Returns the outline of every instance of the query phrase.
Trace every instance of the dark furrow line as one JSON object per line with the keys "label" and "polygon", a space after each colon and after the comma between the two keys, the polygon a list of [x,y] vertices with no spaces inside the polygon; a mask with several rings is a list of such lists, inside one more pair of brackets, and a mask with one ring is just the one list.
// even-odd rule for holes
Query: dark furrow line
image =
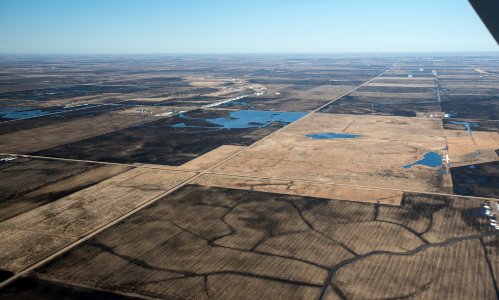
{"label": "dark furrow line", "polygon": [[432,230],[433,224],[433,212],[431,212],[431,215],[430,213],[428,220],[429,218],[429,223],[427,227],[421,232],[420,231],[421,236],[425,235],[426,234]]}
{"label": "dark furrow line", "polygon": [[209,246],[231,250],[239,252],[249,253],[279,258],[293,260],[326,270],[328,269],[327,267],[310,261],[305,260],[290,256],[284,255],[275,254],[257,250],[251,250],[240,248],[225,246],[217,244],[206,238],[194,233],[189,230],[175,224],[175,226],[189,234],[199,239],[206,241]]}
{"label": "dark furrow line", "polygon": [[223,205],[211,204],[201,203],[197,203],[196,206],[203,206],[217,208],[230,209],[231,207]]}
{"label": "dark furrow line", "polygon": [[133,265],[146,269],[159,271],[163,271],[167,272],[176,273],[181,275],[194,274],[193,272],[178,271],[173,269],[161,268],[152,265],[140,259],[127,256],[128,255],[120,254],[112,248],[101,243],[92,242],[88,244],[112,255],[122,259],[128,262]]}
{"label": "dark furrow line", "polygon": [[184,279],[188,278],[201,277],[201,275],[193,274],[187,274],[185,275],[179,276],[167,278],[166,279],[147,281],[143,283],[146,284],[154,284],[163,283],[175,280]]}
{"label": "dark furrow line", "polygon": [[344,244],[331,238],[323,233],[314,228],[312,224],[304,217],[303,213],[295,204],[288,200],[284,200],[278,199],[278,201],[282,201],[287,203],[295,209],[298,213],[300,217],[307,226],[308,227],[314,232],[318,234],[322,237],[330,241],[339,246],[351,254],[355,256],[358,256],[358,254]]}
{"label": "dark furrow line", "polygon": [[350,126],[351,128],[351,126],[356,120],[355,119],[349,123],[342,131],[343,132],[345,132]]}
{"label": "dark furrow line", "polygon": [[439,210],[437,210],[430,211],[430,214],[428,216],[429,223],[428,224],[424,230],[419,233],[422,236],[426,234],[432,230],[433,228],[433,215]]}
{"label": "dark furrow line", "polygon": [[259,274],[255,274],[247,272],[233,271],[213,271],[215,272],[210,272],[198,274],[199,275],[211,276],[216,275],[236,275],[249,277],[261,279],[265,280],[269,280],[284,283],[294,285],[313,287],[317,288],[321,288],[322,286],[323,285],[311,283],[299,280],[285,279],[278,277]]}
{"label": "dark furrow line", "polygon": [[290,230],[292,231],[288,231],[279,233],[273,233],[270,237],[270,238],[282,236],[287,235],[295,234],[300,233],[305,233],[309,231],[307,230]]}
{"label": "dark furrow line", "polygon": [[359,261],[374,255],[382,255],[405,256],[410,256],[416,254],[429,248],[439,247],[443,247],[451,245],[461,241],[471,240],[496,235],[496,233],[483,233],[474,235],[451,238],[443,242],[435,243],[424,244],[412,250],[404,252],[397,252],[381,250],[374,251],[363,254],[353,258],[347,259],[342,262],[331,268],[326,281],[323,286],[323,290],[319,299],[323,300],[328,287],[332,280],[335,273],[342,268],[348,265]]}
{"label": "dark furrow line", "polygon": [[230,224],[227,222],[225,218],[237,207],[244,202],[242,201],[244,200],[239,200],[238,202],[224,213],[221,219],[222,222],[228,227],[229,231],[229,233],[227,234],[221,235],[208,240],[208,243],[214,245],[214,243],[218,240],[236,233],[236,229]]}
{"label": "dark furrow line", "polygon": [[[163,268],[159,268],[151,265],[141,260],[135,258],[131,258],[127,256],[119,254],[109,247],[105,246],[101,244],[92,244],[98,246],[103,250],[111,254],[126,260],[132,264],[141,267],[154,270],[163,271],[185,275],[180,277],[181,278],[197,276],[225,275],[238,275],[263,279],[305,286],[318,287],[323,287],[320,285],[311,283],[297,280],[290,280],[278,277],[266,275],[258,274],[254,274],[249,272],[237,271],[217,271],[202,273],[195,272],[182,270],[178,270]],[[228,248],[227,246],[222,248]]]}
{"label": "dark furrow line", "polygon": [[392,300],[409,299],[413,299],[414,297],[423,293],[427,290],[428,290],[434,280],[433,279],[428,282],[424,284],[423,283],[423,288],[419,290],[417,290],[409,294],[396,297],[386,298],[374,298],[370,300]]}
{"label": "dark furrow line", "polygon": [[406,225],[390,221],[382,220],[376,220],[376,222],[378,222],[390,224],[394,225],[399,226],[410,232],[416,236],[423,242],[427,244],[431,243],[430,242],[420,234],[420,233]]}
{"label": "dark furrow line", "polygon": [[276,237],[284,236],[298,233],[302,233],[309,232],[306,230],[290,230],[292,231],[287,231],[279,233],[273,233],[271,232],[269,233],[265,236],[260,239],[257,243],[250,248],[251,251],[258,251],[257,248],[264,243],[273,238]]}
{"label": "dark furrow line", "polygon": [[263,237],[256,243],[250,248],[250,251],[257,251],[256,249],[262,244],[271,238],[271,235],[266,235]]}
{"label": "dark furrow line", "polygon": [[379,216],[380,206],[381,204],[379,200],[378,199],[377,203],[374,204],[373,219],[375,221],[377,221]]}
{"label": "dark furrow line", "polygon": [[[346,296],[337,284],[332,281],[332,278],[328,279],[331,281],[330,285],[335,292],[338,297],[343,300],[347,300],[348,299]],[[320,299],[323,299],[327,290],[327,288],[323,290],[324,294],[322,292]],[[329,273],[328,276],[329,278]]]}
{"label": "dark furrow line", "polygon": [[481,245],[484,252],[484,253],[488,268],[493,284],[496,294],[497,299],[499,299],[499,288],[497,284],[497,281],[495,277],[494,272],[490,258],[487,253],[483,237],[481,237],[480,240]]}
{"label": "dark furrow line", "polygon": [[212,299],[211,298],[209,294],[208,283],[208,275],[204,275],[203,277],[204,281],[204,290],[206,295],[208,299]]}

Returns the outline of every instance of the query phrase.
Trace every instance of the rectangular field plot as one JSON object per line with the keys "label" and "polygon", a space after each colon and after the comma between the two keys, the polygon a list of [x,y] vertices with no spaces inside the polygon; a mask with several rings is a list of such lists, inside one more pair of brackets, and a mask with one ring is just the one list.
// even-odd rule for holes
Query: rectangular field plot
{"label": "rectangular field plot", "polygon": [[484,120],[468,119],[450,118],[446,118],[448,119],[443,119],[444,129],[449,130],[459,130],[463,131],[468,129],[466,128],[469,127],[468,131],[482,131],[495,132],[499,132],[499,120]]}
{"label": "rectangular field plot", "polygon": [[299,112],[306,111],[311,111],[323,105],[353,89],[355,86],[348,82],[342,84],[332,85],[324,85],[301,88],[291,85],[266,84],[266,89],[263,95],[253,96],[247,97],[240,100],[229,102],[216,107],[231,109],[244,109],[261,110],[284,111],[295,111]]}
{"label": "rectangular field plot", "polygon": [[321,112],[345,114],[374,115],[402,116],[409,117],[419,116],[423,114],[432,115],[438,115],[441,111],[437,95],[437,85],[432,77],[421,79],[417,78],[399,79],[396,77],[380,77],[355,91],[322,109]]}
{"label": "rectangular field plot", "polygon": [[403,65],[399,66],[394,66],[390,71],[382,76],[388,78],[409,79],[414,79],[423,80],[432,79],[434,75],[433,74],[433,68],[436,67],[434,62],[425,61],[425,58],[416,58],[412,63],[407,61]]}
{"label": "rectangular field plot", "polygon": [[[162,194],[193,176],[196,173],[134,168],[90,186],[40,206],[32,205],[30,210],[7,219],[0,223],[0,269],[16,272],[21,271],[84,236],[136,208],[146,202]],[[38,199],[43,201],[45,197],[51,197],[57,195],[50,192],[51,186],[57,193],[57,188],[62,189],[79,180],[83,181],[85,175],[90,176],[89,180],[96,180],[98,168],[65,181],[60,181],[25,196],[33,196],[32,202]],[[43,177],[35,171],[30,171],[34,180],[39,176],[38,180],[42,181]]]}
{"label": "rectangular field plot", "polygon": [[496,294],[490,261],[497,261],[497,244],[490,241],[496,234],[487,223],[487,217],[476,212],[482,209],[483,202],[479,200],[417,194],[406,194],[400,206],[342,201],[259,192],[188,185],[161,199],[34,271],[30,277],[15,282],[0,292],[2,298],[15,300],[17,296],[37,294],[39,284],[23,285],[23,281],[48,281],[78,292],[79,286],[94,287],[101,292],[111,292],[159,298],[206,299],[211,298],[242,299],[292,298],[317,299],[325,293],[334,298],[396,298],[422,295],[426,298],[452,298],[460,296],[469,299],[493,299]]}
{"label": "rectangular field plot", "polygon": [[125,163],[139,163],[173,165],[178,166],[219,147],[223,145],[249,145],[265,136],[306,114],[305,113],[289,112],[245,111],[204,110],[197,110],[169,118],[151,122],[57,147],[35,153],[46,156]]}
{"label": "rectangular field plot", "polygon": [[377,189],[357,187],[343,185],[325,184],[321,182],[275,179],[271,179],[237,176],[232,176],[208,173],[194,180],[193,183],[205,186],[214,187],[221,187],[253,191],[279,193],[290,195],[324,198],[331,198],[341,200],[372,203],[377,203],[395,205],[399,205],[401,201],[403,192],[385,189]]}
{"label": "rectangular field plot", "polygon": [[256,69],[248,74],[251,83],[267,85],[291,85],[297,88],[307,89],[324,85],[359,85],[368,80],[378,75],[387,69],[386,65],[373,65],[369,68],[363,62],[357,63],[354,62],[337,64],[338,60],[332,59],[323,61],[318,64],[310,65],[310,61],[304,60],[300,66],[290,68],[288,62],[282,66],[271,68],[262,68]]}
{"label": "rectangular field plot", "polygon": [[[413,191],[451,192],[445,181],[446,175],[442,174],[442,160],[439,155],[445,155],[446,142],[440,120],[435,118],[413,118],[317,113],[292,125],[244,152],[216,167],[213,172],[219,174],[289,180],[318,181],[328,183],[352,185],[366,187],[397,189]],[[425,154],[435,152],[437,164],[432,166],[413,164],[424,158]],[[327,138],[329,134],[333,138]]]}
{"label": "rectangular field plot", "polygon": [[9,153],[25,154],[34,152],[73,142],[94,136],[104,134],[128,127],[137,125],[164,118],[160,116],[155,116],[136,114],[124,114],[129,108],[122,106],[102,106],[93,108],[81,110],[37,118],[4,123],[0,123],[0,152]]}
{"label": "rectangular field plot", "polygon": [[371,115],[399,116],[410,117],[415,117],[422,114],[431,115],[441,115],[440,105],[434,96],[425,94],[421,97],[419,93],[406,95],[394,93],[389,93],[391,96],[384,93],[370,92],[354,92],[345,96],[322,109],[321,112],[325,113],[346,114]]}
{"label": "rectangular field plot", "polygon": [[493,162],[483,163],[451,168],[454,192],[460,195],[499,198],[499,161],[495,161]]}
{"label": "rectangular field plot", "polygon": [[129,167],[102,165],[87,163],[58,161],[38,159],[17,158],[15,161],[0,162],[0,222],[16,216],[30,210],[46,204],[78,191],[130,169]]}
{"label": "rectangular field plot", "polygon": [[499,91],[494,94],[484,94],[480,95],[471,91],[469,95],[442,95],[442,110],[447,113],[459,118],[472,119],[495,120],[499,120]]}
{"label": "rectangular field plot", "polygon": [[34,90],[10,92],[0,93],[0,99],[30,100],[41,101],[72,98],[86,96],[95,95],[105,93],[129,93],[146,90],[148,88],[143,86],[123,85],[122,86],[114,85],[105,86],[101,85],[76,85],[74,86],[67,86],[55,88],[38,89]]}
{"label": "rectangular field plot", "polygon": [[65,111],[64,113],[56,114],[34,118],[19,120],[11,120],[8,122],[0,122],[0,134],[6,134],[35,128],[45,126],[72,121],[87,117],[97,117],[106,114],[110,112],[117,111],[123,108],[123,106],[117,105],[100,105],[96,107],[92,107],[82,106],[81,109],[75,108],[71,111]]}
{"label": "rectangular field plot", "polygon": [[488,77],[482,76],[477,72],[468,72],[464,73],[458,78],[443,78],[439,80],[441,88],[442,110],[451,115],[457,118],[489,120],[499,120],[499,77]]}
{"label": "rectangular field plot", "polygon": [[[445,131],[449,153],[452,168],[468,167],[472,169],[474,165],[493,162],[498,160],[498,156],[495,151],[499,149],[499,136],[496,131],[492,131],[490,127],[485,127],[487,123],[480,120],[456,120],[450,119],[445,121],[443,126],[453,128]],[[468,127],[467,131],[462,124],[464,124]],[[446,122],[452,122],[450,124]],[[476,179],[479,180],[478,176]]]}

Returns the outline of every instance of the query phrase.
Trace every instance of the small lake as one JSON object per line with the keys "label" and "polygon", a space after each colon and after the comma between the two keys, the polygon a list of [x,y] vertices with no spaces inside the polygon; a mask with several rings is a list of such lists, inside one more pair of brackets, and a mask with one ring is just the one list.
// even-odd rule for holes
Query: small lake
{"label": "small lake", "polygon": [[38,116],[42,116],[48,114],[49,112],[39,109],[33,109],[32,107],[28,106],[18,106],[16,107],[10,107],[0,108],[0,118],[7,119],[18,119],[34,117]]}
{"label": "small lake", "polygon": [[441,155],[436,152],[426,152],[423,157],[422,159],[408,165],[403,166],[403,168],[408,169],[409,169],[416,165],[421,165],[430,167],[434,168],[436,167],[440,167],[444,164],[443,163]]}
{"label": "small lake", "polygon": [[293,122],[307,114],[306,112],[279,112],[271,111],[249,110],[238,110],[240,111],[229,112],[229,117],[209,118],[190,118],[184,114],[180,114],[179,117],[184,119],[203,120],[214,125],[213,127],[190,126],[184,123],[180,123],[172,125],[173,128],[181,128],[185,127],[198,128],[210,128],[233,129],[262,128],[276,122],[284,126]]}

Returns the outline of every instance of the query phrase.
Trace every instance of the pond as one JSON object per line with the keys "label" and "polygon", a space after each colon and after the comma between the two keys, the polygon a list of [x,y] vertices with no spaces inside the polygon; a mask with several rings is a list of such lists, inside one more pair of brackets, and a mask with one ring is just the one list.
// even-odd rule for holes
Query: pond
{"label": "pond", "polygon": [[45,115],[50,113],[45,110],[39,109],[33,109],[32,107],[28,106],[17,106],[13,107],[8,107],[0,108],[0,118],[5,119],[20,119],[41,116]]}
{"label": "pond", "polygon": [[215,126],[206,127],[196,126],[189,126],[184,123],[180,123],[172,125],[173,128],[191,127],[192,128],[211,128],[232,129],[261,128],[265,127],[273,123],[277,122],[284,126],[306,115],[306,112],[281,112],[271,111],[249,110],[238,110],[240,111],[229,112],[229,117],[207,118],[191,118],[182,113],[178,117],[189,120],[203,120],[210,123]]}
{"label": "pond", "polygon": [[423,157],[422,159],[410,164],[403,166],[403,168],[408,169],[409,169],[416,165],[421,165],[430,167],[434,168],[436,167],[440,167],[444,164],[443,163],[441,155],[436,152],[426,152]]}

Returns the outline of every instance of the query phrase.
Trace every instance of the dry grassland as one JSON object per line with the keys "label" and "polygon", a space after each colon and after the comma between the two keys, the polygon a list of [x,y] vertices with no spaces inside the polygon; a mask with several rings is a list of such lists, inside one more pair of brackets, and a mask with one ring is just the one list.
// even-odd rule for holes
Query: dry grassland
{"label": "dry grassland", "polygon": [[130,169],[129,167],[109,165],[99,165],[87,163],[32,159],[19,158],[14,161],[6,164],[0,171],[0,188],[2,192],[0,195],[0,221],[4,221],[35,208],[46,204],[93,185]]}
{"label": "dry grassland", "polygon": [[[85,189],[12,218],[0,223],[0,239],[12,242],[0,243],[0,268],[13,271],[18,271],[23,269],[51,254],[63,245],[67,245],[69,241],[74,241],[117,218],[170,189],[191,177],[194,173],[144,169],[137,168],[123,173]],[[54,240],[53,243],[40,237],[40,234]],[[19,232],[23,233],[19,239],[14,238]]]}
{"label": "dry grassland", "polygon": [[[419,160],[429,151],[439,151],[444,154],[445,142],[441,121],[436,119],[395,117],[313,114],[313,116],[292,125],[214,169],[214,173],[289,180],[303,180],[320,181],[328,183],[345,184],[368,187],[398,189],[416,191],[444,192],[448,190],[443,184],[442,174],[439,168],[430,168],[422,166],[415,166],[409,170],[401,167]],[[324,132],[359,134],[361,137],[353,139],[313,140],[305,135]]]}
{"label": "dry grassland", "polygon": [[403,192],[399,191],[366,188],[350,186],[336,185],[307,181],[254,178],[237,176],[229,176],[221,174],[211,174],[209,173],[198,178],[193,182],[204,186],[213,187],[229,188],[254,191],[279,193],[281,194],[333,199],[372,203],[380,203],[390,205],[399,205],[402,198]]}
{"label": "dry grassland", "polygon": [[498,157],[495,150],[499,149],[499,134],[496,132],[474,131],[472,133],[472,137],[466,130],[445,130],[445,134],[448,142],[448,151],[451,161],[453,167],[496,161]]}

